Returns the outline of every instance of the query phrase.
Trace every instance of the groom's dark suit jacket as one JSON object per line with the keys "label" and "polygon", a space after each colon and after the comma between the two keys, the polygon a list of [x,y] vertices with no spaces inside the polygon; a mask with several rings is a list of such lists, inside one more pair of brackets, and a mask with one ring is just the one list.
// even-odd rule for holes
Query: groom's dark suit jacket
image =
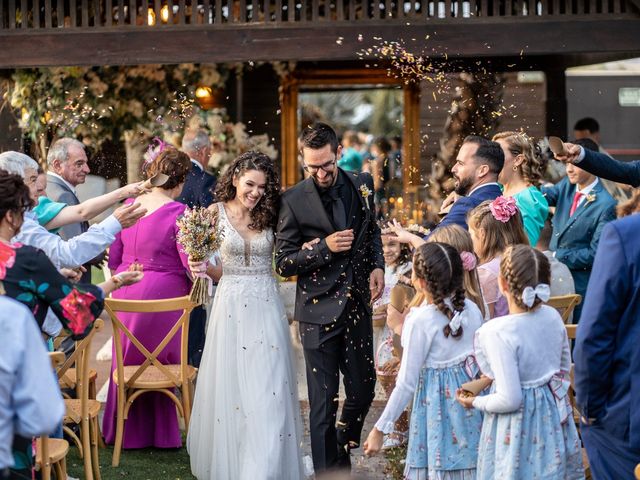
{"label": "groom's dark suit jacket", "polygon": [[[349,188],[349,195],[343,197],[347,212],[347,228],[354,229],[354,240],[350,251],[339,253],[331,253],[324,239],[337,230],[326,212],[313,179],[309,178],[297,184],[282,195],[276,235],[275,258],[277,272],[284,277],[298,276],[295,315],[296,320],[308,323],[325,325],[337,320],[343,312],[349,298],[353,297],[366,306],[370,302],[369,275],[374,268],[384,268],[380,230],[375,220],[372,177],[366,173],[357,174],[340,170]],[[313,246],[313,250],[301,250],[303,243],[320,237],[321,242]],[[367,189],[371,194],[366,198],[361,189]]]}

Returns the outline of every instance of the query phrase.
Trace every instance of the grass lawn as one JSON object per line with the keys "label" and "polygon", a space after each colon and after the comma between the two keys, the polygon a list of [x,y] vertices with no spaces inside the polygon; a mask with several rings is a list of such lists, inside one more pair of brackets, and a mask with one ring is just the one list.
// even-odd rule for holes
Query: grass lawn
{"label": "grass lawn", "polygon": [[[111,445],[106,448],[99,451],[101,474],[103,480],[127,479],[136,480],[187,480],[196,479],[191,474],[188,454],[185,448],[177,449],[156,449],[152,448],[136,450],[122,450],[119,468],[111,467],[113,449]],[[71,444],[67,458],[68,474],[73,477],[84,478],[83,464],[76,447]]]}

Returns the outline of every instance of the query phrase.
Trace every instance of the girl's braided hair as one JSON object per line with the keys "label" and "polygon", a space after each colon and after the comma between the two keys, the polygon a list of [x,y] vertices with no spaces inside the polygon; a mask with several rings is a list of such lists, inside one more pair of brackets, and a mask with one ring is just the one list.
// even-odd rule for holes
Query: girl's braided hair
{"label": "girl's braided hair", "polygon": [[[463,270],[462,261],[457,251],[450,245],[438,242],[424,243],[414,253],[413,266],[416,277],[425,281],[427,290],[438,310],[451,320],[456,312],[464,311],[465,293],[463,282]],[[460,327],[456,333],[452,332],[448,323],[443,330],[445,337],[461,337],[464,328]],[[453,310],[444,302],[447,298],[451,299]]]}
{"label": "girl's braided hair", "polygon": [[550,284],[550,264],[546,256],[541,252],[526,245],[512,245],[507,248],[504,253],[500,265],[500,275],[506,280],[510,294],[517,305],[521,308],[530,311],[535,309],[542,303],[541,299],[536,296],[533,304],[530,308],[523,303],[522,294],[526,287],[531,287],[535,289],[538,284]]}

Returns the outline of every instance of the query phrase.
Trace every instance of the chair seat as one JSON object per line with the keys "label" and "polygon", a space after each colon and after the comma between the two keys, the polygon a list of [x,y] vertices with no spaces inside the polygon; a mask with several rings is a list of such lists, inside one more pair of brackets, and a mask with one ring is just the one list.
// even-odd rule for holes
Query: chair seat
{"label": "chair seat", "polygon": [[[63,379],[59,379],[59,384],[61,388],[69,388],[73,389],[76,388],[77,380],[77,373],[75,368],[69,368],[64,374]],[[97,378],[97,373],[95,369],[90,369],[89,374],[89,382],[94,382]]]}
{"label": "chair seat", "polygon": [[[48,439],[49,459],[50,464],[56,463],[60,461],[65,458],[67,454],[69,449],[69,445],[67,441],[63,439],[51,438]],[[36,450],[36,463],[40,465],[42,461],[41,454],[41,439],[37,437]]]}
{"label": "chair seat", "polygon": [[[144,389],[149,388],[171,388],[176,386],[180,386],[169,380],[163,372],[155,366],[151,365],[136,379],[134,383],[128,386],[128,388]],[[124,366],[124,377],[125,383],[128,383],[139,367],[138,365]],[[163,365],[177,378],[180,376],[180,364]],[[186,371],[188,380],[192,379],[196,376],[197,369],[187,364]],[[117,369],[113,371],[113,381],[117,386],[118,380]]]}
{"label": "chair seat", "polygon": [[[67,424],[71,423],[78,424],[81,422],[81,400],[77,399],[65,399],[66,413],[65,412],[64,423]],[[101,405],[98,401],[89,399],[88,402],[88,410],[89,418],[94,418],[99,414]]]}

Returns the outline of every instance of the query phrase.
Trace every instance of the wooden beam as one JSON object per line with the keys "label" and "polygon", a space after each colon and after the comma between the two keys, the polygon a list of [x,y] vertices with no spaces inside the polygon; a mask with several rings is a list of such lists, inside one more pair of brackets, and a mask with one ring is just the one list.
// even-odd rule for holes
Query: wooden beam
{"label": "wooden beam", "polygon": [[[415,53],[428,51],[449,52],[449,59],[476,57],[532,56],[596,54],[618,54],[640,53],[640,17],[621,16],[615,19],[567,18],[560,20],[545,18],[508,20],[492,18],[461,22],[456,19],[429,21],[424,25],[404,25],[402,21],[368,22],[354,29],[354,25],[331,23],[318,26],[312,24],[291,26],[267,25],[192,25],[179,27],[168,25],[161,29],[118,27],[91,29],[78,28],[49,31],[0,30],[0,68],[75,65],[108,65],[157,63],[263,61],[323,61],[356,60],[364,49],[377,45],[376,37],[389,41],[416,38],[415,42],[407,42],[409,50]],[[590,32],[590,42],[584,42],[584,31]],[[355,31],[363,36],[360,42]],[[343,36],[341,45],[335,41]]]}

